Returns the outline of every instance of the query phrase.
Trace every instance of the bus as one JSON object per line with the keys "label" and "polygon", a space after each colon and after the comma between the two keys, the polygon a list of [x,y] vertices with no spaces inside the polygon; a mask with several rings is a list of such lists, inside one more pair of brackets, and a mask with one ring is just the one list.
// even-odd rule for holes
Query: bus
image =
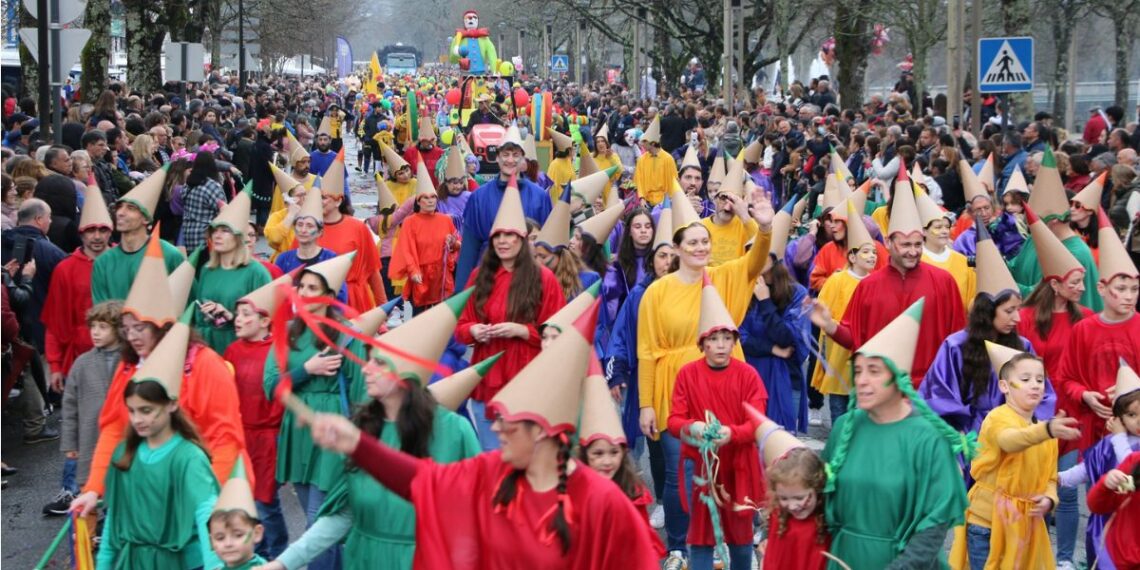
{"label": "bus", "polygon": [[421,55],[417,48],[398,43],[386,46],[377,51],[377,56],[385,74],[408,75],[416,73],[421,62]]}

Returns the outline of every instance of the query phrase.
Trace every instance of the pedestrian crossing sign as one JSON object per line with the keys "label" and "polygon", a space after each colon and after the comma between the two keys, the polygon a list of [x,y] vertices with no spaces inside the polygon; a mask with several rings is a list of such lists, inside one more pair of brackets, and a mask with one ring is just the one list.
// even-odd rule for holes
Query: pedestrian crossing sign
{"label": "pedestrian crossing sign", "polygon": [[554,73],[567,73],[569,70],[569,56],[565,54],[556,54],[551,56],[551,71]]}
{"label": "pedestrian crossing sign", "polygon": [[978,72],[980,93],[1005,93],[1024,92],[1033,90],[1034,44],[1032,37],[1001,37],[997,38],[980,38],[978,46]]}

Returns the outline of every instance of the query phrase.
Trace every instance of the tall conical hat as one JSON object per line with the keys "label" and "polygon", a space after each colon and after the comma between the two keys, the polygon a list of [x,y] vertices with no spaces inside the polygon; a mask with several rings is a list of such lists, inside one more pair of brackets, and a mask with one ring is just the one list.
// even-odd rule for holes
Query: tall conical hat
{"label": "tall conical hat", "polygon": [[1119,358],[1119,365],[1112,400],[1114,404],[1121,397],[1127,394],[1140,390],[1140,378],[1135,371],[1127,363],[1123,358]]}
{"label": "tall conical hat", "polygon": [[710,167],[708,175],[708,182],[721,182],[722,184],[727,174],[727,170],[724,156],[718,153],[718,154]]}
{"label": "tall conical hat", "polygon": [[289,152],[289,162],[291,166],[296,165],[296,163],[306,159],[311,159],[310,153],[298,144],[296,146],[292,146]]}
{"label": "tall conical hat", "polygon": [[830,168],[834,171],[840,173],[844,181],[855,178],[852,173],[841,156],[838,153],[833,145],[829,145]]}
{"label": "tall conical hat", "polygon": [[489,404],[490,408],[508,422],[528,420],[537,423],[551,436],[564,432],[573,432],[578,416],[581,398],[582,381],[588,370],[589,359],[593,350],[593,340],[600,302],[596,300],[594,304],[499,391]]}
{"label": "tall conical hat", "polygon": [[661,203],[660,208],[659,216],[657,221],[653,243],[653,250],[665,245],[672,245],[673,241],[673,225],[672,200],[670,196],[666,195]]}
{"label": "tall conical hat", "polygon": [[283,142],[283,149],[289,154],[291,158],[290,162],[291,164],[295,162],[292,158],[298,150],[305,152],[306,157],[309,157],[308,152],[295,137],[292,132],[287,129],[285,131],[285,139]]}
{"label": "tall conical hat", "polygon": [[252,490],[246,474],[243,457],[239,455],[238,460],[235,464],[229,478],[223,485],[211,512],[241,511],[245,513],[251,518],[257,520],[259,517]]}
{"label": "tall conical hat", "polygon": [[608,239],[624,213],[624,204],[615,204],[590,218],[578,224],[578,228],[585,234],[592,236],[600,245]]}
{"label": "tall conical hat", "polygon": [[[849,211],[860,212],[857,205],[858,198],[855,197],[855,193],[853,193],[842,201],[832,209],[828,213],[826,217],[836,220],[842,220],[849,223],[850,217]],[[849,202],[854,208],[848,208]]]}
{"label": "tall conical hat", "polygon": [[566,330],[592,305],[599,294],[601,281],[595,281],[594,283],[576,296],[543,323],[541,328],[551,326],[562,332]]}
{"label": "tall conical hat", "polygon": [[609,132],[608,123],[602,123],[602,125],[594,136],[595,139],[603,139],[609,142]]}
{"label": "tall conical hat", "polygon": [[1038,262],[1041,267],[1044,280],[1067,280],[1071,273],[1075,271],[1084,271],[1084,267],[1080,263],[1056,236],[1035,213],[1029,205],[1025,203],[1024,208],[1031,236],[1036,249]]}
{"label": "tall conical hat", "polygon": [[102,227],[113,230],[114,226],[110,214],[99,187],[96,184],[90,183],[85,187],[84,194],[84,202],[80,216],[78,230],[82,232],[89,228]]}
{"label": "tall conical hat", "polygon": [[570,150],[573,146],[573,141],[571,137],[553,129],[548,127],[547,132],[549,135],[556,150],[561,151]]}
{"label": "tall conical hat", "polygon": [[579,433],[579,443],[584,450],[595,441],[604,440],[613,445],[625,445],[627,442],[621,420],[616,409],[602,369],[595,355],[591,353],[589,371],[582,381],[582,406]]}
{"label": "tall conical hat", "polygon": [[[538,157],[535,140],[533,134],[528,134],[527,138],[521,142],[520,147],[523,151],[525,159],[531,161],[538,161]],[[514,127],[516,130],[517,135],[517,127]]]}
{"label": "tall conical hat", "polygon": [[748,176],[745,171],[744,166],[744,162],[738,160],[731,163],[728,167],[727,171],[720,187],[717,191],[718,194],[730,194],[742,197],[746,196],[745,189],[745,180]]}
{"label": "tall conical hat", "polygon": [[909,235],[915,232],[921,233],[923,228],[912,188],[911,183],[907,177],[907,172],[900,159],[899,173],[895,183],[892,195],[893,201],[887,234],[888,238],[897,233]]}
{"label": "tall conical hat", "polygon": [[550,214],[537,235],[536,244],[541,244],[547,247],[551,252],[556,252],[569,244],[571,213],[570,198],[571,190],[568,184],[564,189],[559,200],[554,205]]}
{"label": "tall conical hat", "polygon": [[189,307],[155,346],[149,355],[141,364],[132,377],[131,382],[153,381],[161,384],[170,400],[178,400],[182,386],[185,363],[190,336],[189,322],[192,318],[194,307]]}
{"label": "tall conical hat", "polygon": [[589,176],[600,171],[600,169],[591,153],[590,154],[583,144],[582,151],[578,153],[579,155],[579,163],[578,178],[581,179]]}
{"label": "tall conical hat", "polygon": [[490,233],[492,237],[498,233],[513,233],[525,239],[528,234],[520,193],[517,184],[517,175],[512,175],[498,208]]}
{"label": "tall conical hat", "polygon": [[238,192],[230,202],[221,208],[209,225],[210,229],[225,225],[236,236],[243,236],[250,223],[250,216],[252,205],[250,194],[252,190],[252,179],[242,191]]}
{"label": "tall conical hat", "polygon": [[[474,290],[472,287],[458,293],[379,337],[379,342],[395,347],[426,362],[437,362],[441,358],[453,335],[458,319]],[[392,353],[381,352],[400,378],[414,380],[425,387],[433,372],[431,368]]]}
{"label": "tall conical hat", "polygon": [[679,173],[687,167],[692,167],[696,168],[700,171],[701,167],[696,146],[689,144],[681,162],[678,168]]}
{"label": "tall conical hat", "polygon": [[307,190],[301,204],[296,218],[306,217],[310,217],[316,221],[319,225],[323,225],[324,221],[323,205],[322,200],[322,188],[318,180],[314,185]]}
{"label": "tall conical hat", "polygon": [[789,239],[792,226],[792,219],[787,206],[776,213],[773,219],[771,229],[771,240],[769,250],[771,255],[775,255],[778,260],[783,261]]}
{"label": "tall conical hat", "polygon": [[869,357],[877,357],[889,362],[900,373],[910,374],[918,339],[925,298],[920,298],[854,352]]}
{"label": "tall conical hat", "polygon": [[416,187],[415,196],[417,200],[422,196],[438,196],[438,193],[433,183],[425,163],[421,160],[418,160],[416,170]]}
{"label": "tall conical hat", "polygon": [[912,167],[910,175],[912,181],[916,184],[920,184],[925,185],[926,177],[917,161],[912,163]]}
{"label": "tall conical hat", "polygon": [[1105,170],[1095,179],[1088,184],[1070,200],[1070,203],[1075,203],[1087,210],[1095,210],[1100,207],[1105,182],[1109,171]]}
{"label": "tall conical hat", "polygon": [[465,157],[467,156],[474,155],[474,153],[470,147],[466,136],[460,134],[456,136],[457,140],[457,144]]}
{"label": "tall conical hat", "polygon": [[397,201],[393,194],[387,185],[382,175],[378,174],[375,176],[378,204],[378,211],[385,211],[398,205]]}
{"label": "tall conical hat", "polygon": [[317,136],[324,134],[325,135],[332,136],[331,118],[326,114],[321,120],[318,127],[317,132]]}
{"label": "tall conical hat", "polygon": [[1005,291],[1010,290],[1020,294],[1020,290],[1007,265],[993,241],[985,225],[980,219],[975,218],[976,236],[976,256],[977,292],[989,295],[991,299],[995,299]]}
{"label": "tall conical hat", "polygon": [[329,289],[335,292],[340,290],[344,283],[348,273],[358,252],[352,251],[347,253],[339,255],[331,259],[308,266],[303,271],[315,273],[323,277]]}
{"label": "tall conical hat", "polygon": [[755,431],[755,438],[761,443],[765,468],[769,468],[786,455],[791,449],[806,447],[798,438],[745,402],[746,410],[755,422],[759,423]]}
{"label": "tall conical hat", "polygon": [[321,186],[323,194],[332,195],[343,195],[345,188],[345,174],[346,170],[345,161],[345,150],[342,148],[337,154],[321,178]]}
{"label": "tall conical hat", "polygon": [[1122,275],[1132,277],[1140,277],[1140,273],[1136,267],[1103,208],[1098,208],[1098,226],[1099,260],[1098,266],[1100,282],[1108,284],[1117,276]]}
{"label": "tall conical hat", "polygon": [[855,206],[855,210],[860,216],[864,215],[867,201],[869,198],[870,192],[872,188],[872,182],[869,178],[855,190],[851,194],[847,199]]}
{"label": "tall conical hat", "polygon": [[754,164],[759,164],[762,158],[763,146],[759,138],[745,147],[742,152],[743,162]]}
{"label": "tall conical hat", "polygon": [[1005,188],[1005,192],[1014,192],[1022,194],[1024,196],[1031,196],[1028,184],[1019,165],[1015,166],[1007,183]]}
{"label": "tall conical hat", "polygon": [[504,353],[501,351],[467,368],[429,384],[427,388],[440,405],[452,411],[457,411],[462,404]]}
{"label": "tall conical hat", "polygon": [[[1068,220],[1069,204],[1053,153],[1050,147],[1046,145],[1042,162],[1035,179],[1035,183],[1029,199],[1029,203],[1040,217],[1047,222],[1056,217],[1064,220]],[[1015,167],[1015,176],[1020,174]]]}
{"label": "tall conical hat", "polygon": [[123,314],[130,313],[138,320],[151,323],[161,328],[177,319],[179,314],[168,282],[168,276],[159,232],[160,224],[156,223],[145,248],[144,256],[139,265],[123,307]]}
{"label": "tall conical hat", "polygon": [[987,157],[982,167],[978,173],[977,178],[980,183],[988,189],[988,194],[993,194],[996,190],[994,159],[993,153],[990,153]]}
{"label": "tall conical hat", "polygon": [[390,173],[394,173],[405,166],[410,166],[410,164],[405,160],[391,147],[382,143],[380,144],[384,160],[387,165]]}
{"label": "tall conical hat", "polygon": [[[500,150],[511,144],[516,145],[521,150],[526,151],[526,147],[517,124],[513,123],[508,127],[504,136],[499,145]],[[532,132],[528,137],[533,147],[534,144],[534,136]],[[537,160],[537,153],[534,153],[534,160]],[[526,156],[530,159],[530,154]]]}
{"label": "tall conical hat", "polygon": [[971,204],[975,198],[984,197],[989,197],[989,193],[982,184],[978,176],[968,162],[964,159],[959,159],[957,166],[958,172],[963,188],[967,205]]}
{"label": "tall conical hat", "polygon": [[[604,171],[599,171],[579,178],[570,182],[571,190],[571,198],[578,201],[583,205],[591,205],[600,197],[611,177],[618,167],[614,166],[609,168]],[[572,207],[571,210],[576,209]]]}
{"label": "tall conical hat", "polygon": [[802,220],[807,204],[807,195],[802,196],[796,201],[791,213],[793,220]]}
{"label": "tall conical hat", "polygon": [[844,182],[840,178],[836,173],[829,173],[826,178],[822,201],[823,208],[834,208],[840,205],[851,193],[850,187]]}
{"label": "tall conical hat", "polygon": [[240,298],[235,304],[247,303],[256,311],[265,316],[272,317],[280,304],[286,296],[283,286],[291,286],[294,278],[293,273],[287,273],[256,289]]}
{"label": "tall conical hat", "polygon": [[291,190],[297,186],[303,186],[304,182],[295,178],[290,174],[281,169],[270,161],[269,165],[277,186],[283,194],[288,194]]}
{"label": "tall conical hat", "polygon": [[374,336],[387,321],[393,309],[403,303],[403,297],[397,297],[385,303],[377,306],[360,314],[355,318],[351,319],[351,324],[363,334],[370,337]]}
{"label": "tall conical hat", "polygon": [[1000,374],[1001,368],[1016,356],[1025,352],[986,340],[984,344],[988,354],[994,374]]}
{"label": "tall conical hat", "polygon": [[678,182],[675,182],[673,190],[671,194],[672,206],[672,218],[673,232],[675,233],[688,227],[691,225],[700,223],[700,218],[693,206],[688,197],[681,188]]}
{"label": "tall conical hat", "polygon": [[198,252],[203,250],[199,249],[189,256],[195,261],[184,261],[176,267],[174,271],[170,273],[168,280],[175,312],[184,310],[188,303],[196,275],[196,259]]}
{"label": "tall conical hat", "polygon": [[701,293],[701,309],[698,330],[698,347],[705,338],[714,333],[723,330],[737,332],[737,326],[712,282],[706,271],[703,275],[703,285]]}
{"label": "tall conical hat", "polygon": [[155,211],[163,190],[169,164],[151,174],[119,199],[120,202],[126,202],[137,207],[148,221],[153,221]]}
{"label": "tall conical hat", "polygon": [[435,130],[435,125],[431,118],[425,115],[426,116],[421,117],[418,124],[418,140],[436,140],[437,136]]}
{"label": "tall conical hat", "polygon": [[646,129],[640,140],[646,143],[654,142],[660,144],[661,137],[660,114],[654,116],[654,118]]}
{"label": "tall conical hat", "polygon": [[862,216],[856,213],[854,203],[850,199],[845,202],[847,210],[848,221],[846,229],[846,246],[848,252],[854,249],[859,249],[866,245],[875,243],[870,234],[863,220]]}
{"label": "tall conical hat", "polygon": [[944,210],[930,197],[928,193],[919,186],[915,185],[914,190],[915,201],[923,228],[926,228],[934,221],[942,219],[949,219],[949,213]]}
{"label": "tall conical hat", "polygon": [[463,179],[465,182],[467,177],[465,157],[459,145],[452,145],[447,152],[444,179]]}

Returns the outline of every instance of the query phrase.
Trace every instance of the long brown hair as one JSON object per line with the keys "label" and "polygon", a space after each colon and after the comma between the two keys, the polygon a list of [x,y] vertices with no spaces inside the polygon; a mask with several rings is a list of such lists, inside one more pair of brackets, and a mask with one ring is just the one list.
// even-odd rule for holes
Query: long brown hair
{"label": "long brown hair", "polygon": [[[1034,327],[1038,334],[1043,338],[1047,337],[1052,329],[1053,321],[1053,310],[1056,294],[1047,279],[1039,282],[1025,301],[1025,305],[1033,307],[1034,313]],[[1081,320],[1084,316],[1078,303],[1066,300],[1064,311],[1068,314],[1071,326]]]}
{"label": "long brown hair", "polygon": [[[433,435],[433,430],[436,402],[431,393],[413,381],[407,381],[406,396],[400,406],[398,418],[393,423],[399,437],[401,451],[415,457],[426,458],[430,455],[429,445]],[[386,415],[383,405],[379,400],[371,399],[368,403],[360,407],[353,418],[353,422],[363,431],[379,439],[386,428]],[[369,346],[369,354],[377,349]]]}
{"label": "long brown hair", "polygon": [[1026,349],[1016,329],[1007,334],[999,334],[993,324],[999,306],[1021,295],[1007,290],[993,298],[984,293],[979,293],[975,298],[967,317],[967,338],[962,347],[962,375],[959,386],[961,401],[965,404],[976,404],[979,398],[988,391],[992,376],[992,365],[984,342],[988,341],[1021,351]]}
{"label": "long brown hair", "polygon": [[792,300],[795,292],[794,283],[785,265],[778,259],[776,255],[769,253],[769,261],[771,265],[768,276],[770,280],[768,284],[770,292],[770,298],[776,306],[778,310],[783,311]]}
{"label": "long brown hair", "polygon": [[[513,268],[511,282],[507,297],[507,308],[506,317],[509,322],[524,323],[535,322],[542,299],[542,286],[541,267],[534,261],[529,242],[525,237],[520,237],[521,246]],[[475,280],[475,287],[473,299],[476,314],[480,319],[485,318],[484,307],[494,288],[495,275],[502,266],[502,262],[492,247],[488,246],[485,252]]]}
{"label": "long brown hair", "polygon": [[[640,498],[644,484],[637,472],[637,468],[634,464],[627,446],[622,443],[622,460],[612,479],[629,499],[634,500]],[[579,446],[578,458],[584,465],[588,465],[588,446]]]}
{"label": "long brown hair", "polygon": [[766,474],[768,482],[771,510],[777,513],[778,526],[776,530],[776,536],[782,536],[787,532],[789,514],[780,508],[776,495],[776,485],[781,484],[796,484],[813,490],[816,494],[817,503],[813,515],[816,519],[818,533],[815,541],[820,545],[827,541],[827,529],[824,519],[824,489],[827,477],[823,461],[815,452],[805,447],[799,447],[792,449],[767,469]]}
{"label": "long brown hair", "polygon": [[[288,332],[289,347],[293,350],[300,350],[297,341],[309,327],[301,318],[295,318],[289,323]],[[330,289],[324,275],[305,269],[298,273],[293,286],[299,286],[302,275],[311,274],[319,278],[324,290],[322,295],[328,297],[335,297],[337,292]],[[328,325],[322,324],[321,327],[323,332],[330,341],[337,342],[340,332]],[[333,306],[329,306],[326,316],[331,319],[343,321],[340,310]],[[327,345],[319,338],[314,338],[314,344],[317,350],[323,350]]]}
{"label": "long brown hair", "polygon": [[572,299],[582,292],[583,286],[581,279],[580,274],[584,266],[577,254],[568,247],[564,247],[554,254],[558,259],[558,263],[557,267],[554,271],[554,275],[558,280],[562,290],[567,300]]}
{"label": "long brown hair", "polygon": [[[169,398],[165,389],[161,384],[153,381],[129,382],[124,392],[124,401],[131,396],[137,396],[147,402],[164,406],[174,401]],[[191,420],[184,415],[179,408],[170,413],[170,425],[173,431],[189,442],[200,447],[209,456],[208,451]],[[137,450],[143,439],[131,425],[128,430],[124,451],[118,460],[113,463],[114,467],[122,471],[129,471]]]}

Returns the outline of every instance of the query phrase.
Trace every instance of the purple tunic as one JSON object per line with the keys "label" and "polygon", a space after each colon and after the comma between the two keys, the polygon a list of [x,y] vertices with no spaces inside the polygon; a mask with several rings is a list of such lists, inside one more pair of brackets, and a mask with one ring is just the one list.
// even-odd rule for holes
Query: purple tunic
{"label": "purple tunic", "polygon": [[[1009,259],[1019,252],[1026,239],[1020,232],[1015,216],[1004,212],[996,224],[991,224],[989,229],[994,242],[1005,259]],[[971,226],[960,234],[950,248],[972,259],[976,256],[976,228]]]}
{"label": "purple tunic", "polygon": [[459,195],[453,196],[448,196],[446,199],[441,196],[437,203],[437,212],[449,215],[452,219],[458,233],[462,236],[462,227],[465,209],[472,192],[464,190]]}
{"label": "purple tunic", "polygon": [[[1112,433],[1084,451],[1082,464],[1090,482],[1090,487],[1096,483],[1104,475],[1118,464],[1112,440]],[[1115,567],[1103,546],[1102,537],[1108,517],[1100,514],[1090,513],[1087,524],[1086,533],[1086,552],[1091,566],[1095,557],[1097,569],[1114,570]],[[1140,451],[1140,446],[1131,445],[1132,451]]]}
{"label": "purple tunic", "polygon": [[602,304],[598,319],[598,332],[602,334],[602,346],[608,346],[608,338],[621,307],[630,292],[636,284],[644,280],[646,274],[645,267],[645,251],[636,252],[635,263],[637,271],[633,287],[626,282],[624,271],[616,260],[610,264],[603,279],[600,293]]}

